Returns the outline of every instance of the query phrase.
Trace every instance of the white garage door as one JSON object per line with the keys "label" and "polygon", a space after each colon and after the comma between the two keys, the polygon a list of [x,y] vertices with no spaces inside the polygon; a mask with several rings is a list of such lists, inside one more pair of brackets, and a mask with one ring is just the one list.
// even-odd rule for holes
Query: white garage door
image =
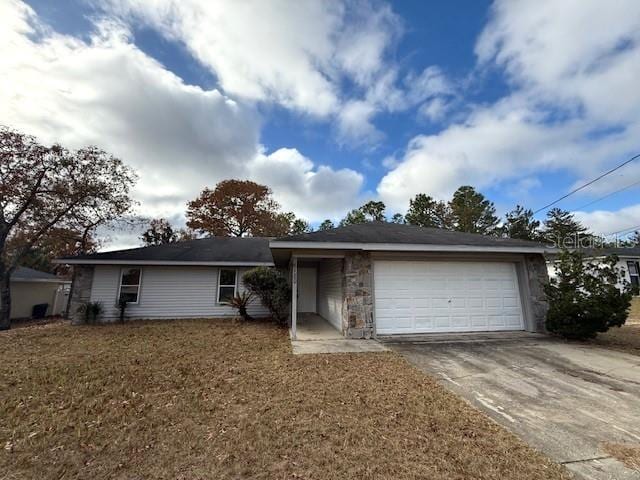
{"label": "white garage door", "polygon": [[375,315],[378,334],[427,333],[520,330],[524,329],[523,317],[515,264],[511,263],[494,262],[376,261],[374,266],[375,296]]}

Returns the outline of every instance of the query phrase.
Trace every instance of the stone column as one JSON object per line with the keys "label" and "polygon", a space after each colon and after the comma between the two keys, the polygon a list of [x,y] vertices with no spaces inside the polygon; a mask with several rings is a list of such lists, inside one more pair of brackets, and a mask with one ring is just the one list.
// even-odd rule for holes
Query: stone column
{"label": "stone column", "polygon": [[353,253],[347,253],[344,259],[343,286],[342,333],[349,338],[371,338],[374,332],[373,318],[372,265],[370,254],[366,252],[357,252]]}
{"label": "stone column", "polygon": [[546,315],[549,307],[543,286],[549,282],[548,272],[545,257],[541,254],[529,254],[525,256],[525,270],[529,284],[530,302],[533,318],[533,327],[536,332],[542,333],[546,333]]}
{"label": "stone column", "polygon": [[85,318],[84,314],[77,312],[80,306],[90,301],[91,292],[94,270],[94,266],[82,265],[76,265],[74,268],[74,281],[72,287],[71,297],[69,300],[69,316],[73,325],[77,325],[85,323]]}

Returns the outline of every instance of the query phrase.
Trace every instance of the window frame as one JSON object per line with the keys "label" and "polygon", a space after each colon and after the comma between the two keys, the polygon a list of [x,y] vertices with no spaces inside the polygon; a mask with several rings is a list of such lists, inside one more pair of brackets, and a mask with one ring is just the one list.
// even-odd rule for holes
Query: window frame
{"label": "window frame", "polygon": [[[140,302],[140,297],[142,281],[143,273],[143,267],[129,266],[127,267],[121,267],[120,272],[118,292],[116,299],[116,305],[119,305],[121,296],[122,287],[132,287],[137,286],[137,293],[135,302],[127,302],[128,305],[138,305]],[[139,277],[137,285],[123,285],[123,275],[126,270],[132,270],[134,269],[139,270]]]}
{"label": "window frame", "polygon": [[[640,287],[640,262],[635,260],[629,260],[625,263],[627,263],[627,269],[629,276],[631,284],[634,287]],[[633,264],[636,270],[635,274],[632,273],[630,268]],[[633,280],[634,276],[636,280],[636,283],[634,284]]]}
{"label": "window frame", "polygon": [[[220,292],[222,287],[233,287],[234,291],[232,297],[236,296],[238,292],[238,268],[222,268],[222,267],[218,269],[218,274],[217,289],[216,300],[217,304],[224,305],[229,305],[229,301],[222,301],[220,297]],[[234,271],[234,285],[228,284],[222,285],[221,281],[222,270]]]}

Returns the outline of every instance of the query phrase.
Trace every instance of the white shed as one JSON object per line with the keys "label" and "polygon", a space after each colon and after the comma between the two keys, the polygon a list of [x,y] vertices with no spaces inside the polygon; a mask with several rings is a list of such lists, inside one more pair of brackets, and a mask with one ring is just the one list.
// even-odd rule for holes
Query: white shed
{"label": "white shed", "polygon": [[32,316],[33,305],[47,304],[46,315],[60,315],[64,314],[69,296],[70,282],[48,273],[25,267],[18,267],[11,277],[11,319],[28,318]]}

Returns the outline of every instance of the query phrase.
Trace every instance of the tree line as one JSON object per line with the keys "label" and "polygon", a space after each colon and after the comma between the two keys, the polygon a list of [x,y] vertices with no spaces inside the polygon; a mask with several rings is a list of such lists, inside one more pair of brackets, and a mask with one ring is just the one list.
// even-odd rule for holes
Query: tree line
{"label": "tree line", "polygon": [[[329,218],[320,223],[317,230],[323,230],[374,221],[388,222],[509,238],[553,243],[567,247],[575,247],[579,239],[591,238],[592,234],[575,217],[571,212],[556,208],[549,210],[544,221],[535,220],[532,210],[518,205],[501,219],[497,214],[495,205],[472,186],[460,186],[449,201],[437,200],[423,192],[410,199],[408,210],[404,214],[396,213],[389,217],[383,201],[370,201],[350,211],[336,224]],[[195,199],[188,203],[186,212],[187,228],[177,230],[165,219],[153,219],[141,237],[143,245],[155,245],[200,237],[204,235],[223,236],[261,236],[276,237],[311,232],[312,228],[305,220],[298,218],[291,212],[282,212],[269,187],[245,180],[224,180],[211,189],[206,189]]]}

